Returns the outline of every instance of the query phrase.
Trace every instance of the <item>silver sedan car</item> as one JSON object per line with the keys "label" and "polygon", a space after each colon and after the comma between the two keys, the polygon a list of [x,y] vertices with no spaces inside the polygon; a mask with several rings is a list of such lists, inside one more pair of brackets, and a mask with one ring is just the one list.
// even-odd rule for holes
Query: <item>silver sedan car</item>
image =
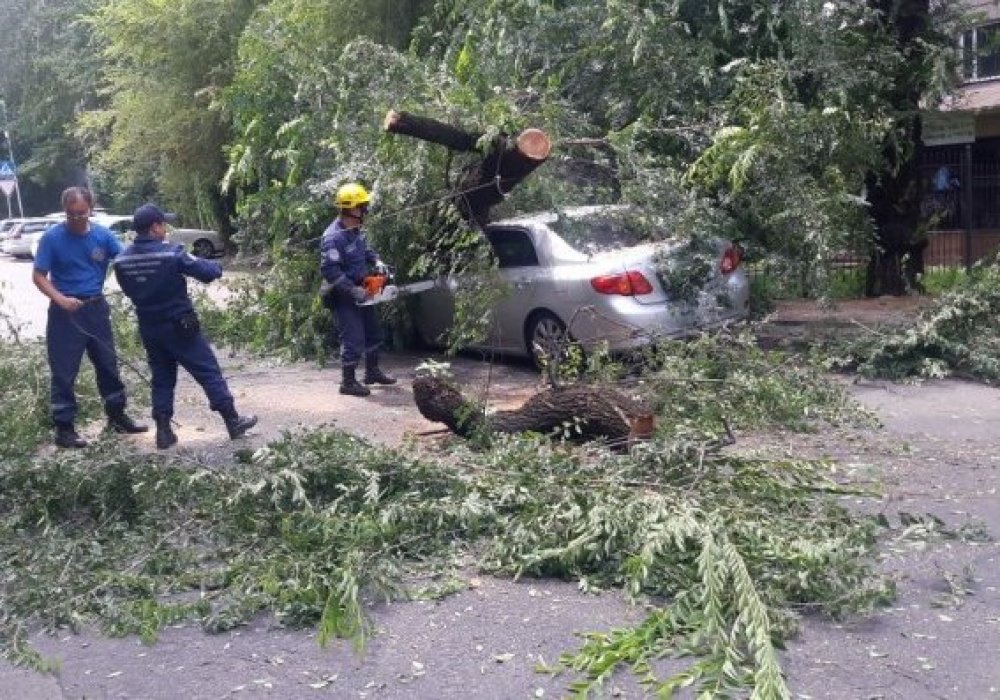
{"label": "silver sedan car", "polygon": [[[685,248],[681,242],[643,243],[644,233],[630,225],[628,211],[618,207],[581,207],[501,221],[487,226],[484,232],[497,258],[501,274],[510,289],[494,306],[489,335],[479,347],[507,354],[536,357],[556,350],[570,339],[588,350],[603,346],[614,352],[637,348],[663,338],[677,338],[749,316],[749,280],[740,265],[739,249],[724,241],[714,244],[705,273],[706,284],[684,298],[670,294],[662,272],[669,267],[669,260]],[[454,321],[454,291],[462,282],[452,279],[418,296],[417,326],[425,342],[438,345]]]}

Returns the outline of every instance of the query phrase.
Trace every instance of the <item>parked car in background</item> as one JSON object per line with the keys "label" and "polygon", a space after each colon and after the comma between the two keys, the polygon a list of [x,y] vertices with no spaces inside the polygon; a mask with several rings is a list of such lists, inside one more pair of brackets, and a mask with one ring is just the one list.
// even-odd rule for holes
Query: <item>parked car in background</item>
{"label": "parked car in background", "polygon": [[55,223],[49,218],[27,218],[13,226],[4,236],[3,240],[0,244],[0,249],[4,253],[13,257],[26,258],[33,258],[32,244],[36,235],[40,237],[42,233]]}
{"label": "parked car in background", "polygon": [[15,225],[24,221],[24,218],[16,218],[11,218],[0,220],[0,242],[6,237],[6,233],[12,229]]}
{"label": "parked car in background", "polygon": [[[132,222],[132,216],[107,214],[101,211],[91,216],[90,221],[110,229],[122,243],[126,243],[129,238]],[[45,230],[33,233],[30,242],[30,255],[33,259],[37,254],[38,247]],[[54,213],[46,216],[52,225],[63,222],[65,218],[65,213]]]}
{"label": "parked car in background", "polygon": [[[685,244],[678,241],[642,242],[649,239],[622,207],[579,207],[557,212],[521,217],[487,225],[484,232],[497,258],[501,275],[511,290],[494,305],[490,335],[480,347],[508,354],[538,357],[562,352],[567,342],[576,342],[586,350],[604,345],[614,352],[636,348],[662,338],[675,338],[749,316],[749,280],[740,266],[740,250],[726,241],[714,242],[714,267],[707,270],[707,281],[691,301],[671,295],[662,274],[665,259],[681,254]],[[436,346],[454,322],[454,292],[461,284],[461,279],[450,279],[417,297],[417,327],[426,342]]]}
{"label": "parked car in background", "polygon": [[[198,257],[210,258],[224,254],[224,245],[218,231],[169,227],[168,240],[178,243],[184,244],[188,250]],[[108,213],[102,210],[95,210],[89,221],[107,227],[125,244],[130,243],[135,234],[131,215],[117,215]],[[42,231],[29,242],[30,253],[32,257],[36,254]],[[65,213],[51,213],[45,217],[51,223],[58,223],[65,220]]]}
{"label": "parked car in background", "polygon": [[205,258],[211,258],[223,255],[225,251],[225,247],[219,232],[210,230],[170,227],[167,240],[176,243],[184,244],[189,252],[198,257]]}

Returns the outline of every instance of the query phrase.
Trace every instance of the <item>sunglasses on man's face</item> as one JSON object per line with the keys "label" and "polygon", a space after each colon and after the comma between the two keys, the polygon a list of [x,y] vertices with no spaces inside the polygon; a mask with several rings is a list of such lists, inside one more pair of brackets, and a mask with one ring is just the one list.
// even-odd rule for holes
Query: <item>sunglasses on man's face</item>
{"label": "sunglasses on man's face", "polygon": [[89,219],[90,213],[89,211],[83,212],[75,212],[67,211],[65,212],[67,220],[74,221],[83,221]]}

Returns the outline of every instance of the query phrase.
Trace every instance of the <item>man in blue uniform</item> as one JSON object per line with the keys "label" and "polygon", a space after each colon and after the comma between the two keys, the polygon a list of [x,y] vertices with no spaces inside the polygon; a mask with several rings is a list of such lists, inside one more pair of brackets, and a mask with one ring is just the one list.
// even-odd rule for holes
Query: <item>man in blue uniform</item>
{"label": "man in blue uniform", "polygon": [[52,226],[41,238],[34,264],[32,279],[37,288],[51,300],[47,318],[46,339],[51,378],[51,412],[56,431],[55,442],[59,447],[80,448],[88,444],[75,430],[77,403],[74,388],[84,351],[94,366],[98,387],[111,430],[122,433],[146,432],[147,427],[136,423],[125,413],[126,393],[120,377],[110,318],[110,309],[102,293],[109,262],[123,250],[121,244],[108,228],[89,222],[94,202],[90,190],[80,187],[70,187],[63,192],[61,202],[67,221]]}
{"label": "man in blue uniform", "polygon": [[114,268],[119,285],[135,306],[141,337],[152,373],[152,415],[156,424],[156,447],[167,449],[178,441],[171,427],[178,365],[186,369],[205,391],[211,409],[221,414],[231,440],[240,437],[257,423],[257,416],[240,416],[235,409],[234,400],[214,353],[200,330],[200,324],[187,291],[186,275],[208,284],[223,274],[218,262],[204,260],[187,254],[182,246],[165,242],[168,230],[164,213],[154,205],[148,204],[135,209],[133,223],[137,235],[132,245],[116,258]]}
{"label": "man in blue uniform", "polygon": [[324,279],[321,292],[325,304],[336,317],[341,333],[342,382],[339,393],[357,396],[368,396],[372,392],[356,379],[356,368],[363,356],[365,361],[364,384],[391,385],[397,381],[380,369],[378,352],[382,342],[382,334],[374,306],[358,306],[369,297],[362,283],[370,267],[381,273],[386,269],[375,252],[368,247],[362,227],[371,198],[364,187],[356,183],[348,183],[338,189],[333,201],[339,212],[338,218],[323,232],[321,247],[321,271]]}

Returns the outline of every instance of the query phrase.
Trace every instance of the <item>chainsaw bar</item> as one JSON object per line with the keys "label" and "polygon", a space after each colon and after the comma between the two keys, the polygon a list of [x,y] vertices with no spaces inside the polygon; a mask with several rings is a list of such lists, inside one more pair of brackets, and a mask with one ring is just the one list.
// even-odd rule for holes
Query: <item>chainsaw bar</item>
{"label": "chainsaw bar", "polygon": [[422,281],[401,285],[390,284],[385,286],[381,291],[370,298],[362,302],[357,302],[359,306],[369,306],[394,300],[398,297],[421,293],[430,290],[435,286],[435,282],[431,280]]}

